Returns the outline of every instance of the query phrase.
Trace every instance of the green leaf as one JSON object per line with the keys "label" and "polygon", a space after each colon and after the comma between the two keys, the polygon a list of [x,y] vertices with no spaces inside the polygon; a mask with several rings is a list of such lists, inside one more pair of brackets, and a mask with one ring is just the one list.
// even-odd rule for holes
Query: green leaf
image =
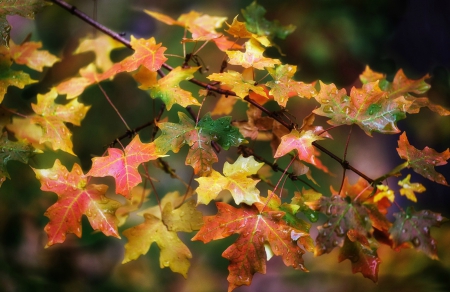
{"label": "green leaf", "polygon": [[231,116],[222,117],[216,120],[213,120],[208,112],[199,122],[197,126],[199,128],[199,132],[205,132],[226,151],[232,146],[237,146],[244,142],[244,138],[240,132],[238,128],[231,126]]}
{"label": "green leaf", "polygon": [[9,173],[7,172],[6,165],[11,160],[21,161],[19,162],[28,163],[29,157],[34,153],[34,148],[30,145],[24,142],[13,142],[8,140],[7,134],[5,131],[0,138],[0,187],[6,178],[10,178]]}
{"label": "green leaf", "polygon": [[8,22],[6,18],[7,15],[19,15],[26,18],[30,19],[34,19],[34,15],[39,11],[45,6],[51,3],[41,0],[10,0],[6,1],[4,0],[0,2],[0,31],[2,39],[0,45],[8,46],[10,37],[10,33],[11,27]]}
{"label": "green leaf", "polygon": [[279,37],[277,38],[285,39],[287,35],[293,32],[297,28],[293,25],[284,26],[280,25],[278,21],[270,21],[264,18],[266,11],[263,7],[259,5],[254,0],[254,2],[241,11],[245,19],[247,29],[251,32],[261,36],[266,36],[270,38]]}

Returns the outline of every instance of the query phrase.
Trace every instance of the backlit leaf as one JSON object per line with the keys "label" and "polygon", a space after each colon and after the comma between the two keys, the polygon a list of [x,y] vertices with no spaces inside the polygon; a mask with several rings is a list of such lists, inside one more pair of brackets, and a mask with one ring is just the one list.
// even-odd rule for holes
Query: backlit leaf
{"label": "backlit leaf", "polygon": [[400,157],[408,161],[408,167],[410,167],[417,173],[432,181],[445,185],[448,185],[446,180],[443,175],[435,171],[434,167],[443,165],[447,164],[447,160],[450,159],[450,150],[448,149],[440,153],[431,148],[426,147],[422,150],[417,150],[414,146],[410,145],[405,132],[403,132],[398,141],[398,146],[397,151]]}
{"label": "backlit leaf", "polygon": [[26,42],[20,45],[16,45],[13,41],[10,41],[10,53],[15,63],[20,64],[24,64],[30,68],[41,72],[44,66],[47,67],[51,67],[56,62],[61,60],[47,51],[41,50],[37,50],[42,47],[42,42]]}
{"label": "backlit leaf", "polygon": [[198,194],[197,204],[208,204],[212,199],[213,201],[222,190],[228,190],[232,195],[236,204],[244,203],[250,205],[251,205],[255,202],[260,202],[259,191],[255,186],[260,181],[247,177],[257,173],[257,172],[264,164],[256,162],[252,156],[245,158],[240,155],[233,165],[225,162],[223,170],[223,177],[218,171],[212,170],[211,176],[205,177],[201,177],[196,179],[200,186],[195,190]]}
{"label": "backlit leaf", "polygon": [[226,51],[229,58],[228,63],[232,65],[239,65],[245,68],[252,67],[263,71],[266,67],[272,68],[276,65],[282,63],[277,59],[267,58],[263,56],[264,49],[255,39],[251,39],[245,43],[246,52],[234,51]]}
{"label": "backlit leaf", "polygon": [[178,192],[174,192],[170,199],[162,202],[163,213],[153,214],[148,213],[144,214],[145,222],[134,227],[127,229],[122,233],[127,237],[128,242],[125,246],[125,254],[123,263],[136,259],[141,255],[146,254],[154,241],[160,249],[160,268],[168,267],[174,272],[180,273],[186,278],[190,264],[189,259],[193,257],[188,248],[179,238],[176,232],[189,232],[199,229],[203,223],[201,213],[195,209],[195,203],[191,201],[186,202],[177,209],[173,209],[173,204],[179,197]]}
{"label": "backlit leaf", "polygon": [[78,102],[75,98],[65,105],[57,104],[54,102],[58,95],[56,89],[52,88],[48,93],[42,95],[40,94],[37,95],[37,104],[32,104],[32,108],[36,114],[30,117],[31,121],[41,126],[43,130],[43,134],[40,139],[40,143],[50,142],[54,151],[60,149],[74,155],[72,149],[73,145],[71,139],[72,134],[65,124],[67,122],[77,126],[80,125],[90,107]]}
{"label": "backlit leaf", "polygon": [[286,135],[281,138],[281,142],[273,158],[278,158],[283,156],[296,148],[298,155],[299,159],[307,162],[312,164],[316,164],[315,159],[315,149],[311,142],[318,140],[322,140],[323,138],[317,135],[311,130],[298,132],[295,128],[290,133]]}
{"label": "backlit leaf", "polygon": [[83,214],[87,216],[91,225],[94,230],[102,231],[105,235],[120,238],[117,228],[118,221],[114,214],[120,203],[116,201],[106,198],[104,195],[107,189],[106,185],[87,184],[87,178],[83,173],[80,166],[75,163],[71,172],[57,160],[56,160],[54,166],[49,169],[33,169],[41,184],[41,190],[53,192],[59,196],[58,201],[49,208],[45,214],[50,220],[45,229],[48,235],[48,241],[47,246],[64,242],[66,237],[67,233],[73,233],[81,238],[81,218]]}
{"label": "backlit leaf", "polygon": [[31,79],[29,75],[21,71],[14,71],[10,69],[12,63],[10,57],[9,49],[4,46],[0,46],[0,73],[1,71],[0,78],[0,103],[2,102],[9,86],[14,86],[20,88],[24,88],[24,86],[38,81]]}
{"label": "backlit leaf", "polygon": [[218,202],[216,205],[218,209],[218,213],[214,216],[204,216],[204,225],[192,240],[200,240],[207,243],[213,240],[225,238],[233,234],[240,234],[235,242],[223,252],[222,256],[230,260],[228,281],[229,285],[228,290],[229,292],[242,285],[250,285],[254,274],[259,273],[266,274],[266,263],[268,256],[266,249],[266,245],[270,252],[277,256],[281,256],[285,265],[290,266],[298,270],[307,271],[303,264],[303,260],[302,256],[305,252],[296,240],[302,236],[310,236],[304,230],[300,230],[288,225],[283,219],[285,212],[278,211],[274,211],[268,207],[258,202],[251,206],[242,205],[237,209],[227,204]]}
{"label": "backlit leaf", "polygon": [[193,73],[197,71],[200,67],[193,67],[185,69],[177,67],[164,77],[158,80],[157,83],[150,87],[150,94],[152,98],[160,98],[165,104],[168,110],[170,110],[174,104],[178,104],[181,106],[185,107],[189,105],[200,105],[196,98],[193,97],[191,92],[180,88],[179,83],[182,81],[189,80],[193,78]]}
{"label": "backlit leaf", "polygon": [[244,98],[248,95],[250,90],[264,96],[266,95],[264,89],[259,86],[255,86],[255,81],[251,80],[248,80],[243,77],[241,73],[232,70],[228,70],[228,72],[220,73],[216,73],[210,74],[207,78],[212,81],[218,81],[226,85],[231,87],[231,89],[235,92],[238,97]]}
{"label": "backlit leaf", "polygon": [[156,148],[154,143],[142,143],[138,135],[125,147],[124,151],[114,148],[108,148],[108,155],[104,157],[97,157],[92,159],[93,163],[92,167],[86,175],[98,177],[110,176],[114,177],[116,184],[116,193],[120,194],[129,199],[131,199],[131,189],[133,188],[143,180],[137,169],[141,163],[156,159],[161,156],[157,154]]}
{"label": "backlit leaf", "polygon": [[400,187],[401,185],[400,194],[405,196],[410,200],[417,203],[417,199],[415,195],[415,192],[420,193],[424,192],[426,190],[424,186],[422,184],[418,183],[411,183],[410,180],[411,175],[409,174],[408,173],[407,177],[397,183]]}

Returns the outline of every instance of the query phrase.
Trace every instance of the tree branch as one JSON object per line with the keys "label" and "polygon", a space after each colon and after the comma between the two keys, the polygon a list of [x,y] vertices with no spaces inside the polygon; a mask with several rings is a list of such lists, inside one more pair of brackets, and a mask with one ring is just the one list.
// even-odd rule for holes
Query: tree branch
{"label": "tree branch", "polygon": [[[130,49],[132,49],[130,42],[117,33],[102,25],[79,10],[74,6],[67,3],[61,0],[50,0],[71,13],[97,29],[110,36],[114,39],[120,42]],[[374,180],[370,178],[360,171],[352,166],[345,160],[343,160],[327,149],[315,142],[311,144],[338,162],[345,169],[349,169],[363,178],[372,184]],[[270,117],[271,117],[280,123],[289,130],[292,130],[294,126],[287,123],[274,112],[268,110],[258,103],[247,96],[243,99],[255,106]],[[236,96],[235,92],[229,90],[225,90],[200,81],[195,79],[189,79],[190,82],[211,91],[228,96]],[[170,71],[174,69],[165,62],[162,67]],[[164,73],[160,70],[158,70],[159,75]]]}

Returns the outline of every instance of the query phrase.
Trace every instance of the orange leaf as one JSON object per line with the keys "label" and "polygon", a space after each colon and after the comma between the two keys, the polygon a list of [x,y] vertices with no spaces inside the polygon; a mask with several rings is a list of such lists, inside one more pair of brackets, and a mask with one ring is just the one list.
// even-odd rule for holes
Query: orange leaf
{"label": "orange leaf", "polygon": [[10,44],[10,53],[13,60],[18,64],[23,64],[28,66],[30,68],[42,72],[44,66],[46,67],[50,67],[56,62],[61,60],[55,56],[51,54],[47,51],[37,50],[42,47],[42,42],[26,42],[20,45],[16,45],[11,39]]}
{"label": "orange leaf", "polygon": [[239,51],[226,51],[229,58],[228,63],[234,65],[240,65],[245,68],[252,67],[263,71],[266,67],[273,67],[277,64],[281,64],[280,60],[277,59],[267,58],[263,56],[264,49],[256,39],[251,39],[245,43],[246,50],[244,53]]}
{"label": "orange leaf", "polygon": [[65,241],[66,233],[73,233],[81,238],[81,218],[83,214],[87,216],[93,229],[102,231],[106,235],[120,238],[117,228],[118,221],[114,214],[115,210],[120,206],[120,202],[106,198],[104,195],[107,189],[106,185],[87,184],[87,179],[78,164],[74,164],[72,171],[70,172],[56,159],[54,166],[50,169],[33,169],[41,184],[41,190],[54,192],[59,196],[58,201],[47,210],[45,214],[51,221],[44,227],[48,237],[47,247],[57,243],[61,243]]}
{"label": "orange leaf", "polygon": [[310,163],[315,165],[315,150],[312,142],[323,139],[322,137],[315,135],[314,131],[311,130],[299,132],[294,128],[290,133],[286,135],[281,138],[281,142],[276,151],[274,158],[278,158],[288,153],[294,149],[297,149],[299,159]]}

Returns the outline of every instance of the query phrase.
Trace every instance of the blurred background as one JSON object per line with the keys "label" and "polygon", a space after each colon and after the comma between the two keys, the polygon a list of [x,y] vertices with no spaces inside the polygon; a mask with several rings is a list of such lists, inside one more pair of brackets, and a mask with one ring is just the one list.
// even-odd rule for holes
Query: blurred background
{"label": "blurred background", "polygon": [[[366,65],[392,79],[398,69],[403,68],[409,78],[419,78],[429,73],[432,87],[427,96],[434,102],[450,109],[450,17],[450,1],[440,0],[359,1],[355,0],[267,0],[257,2],[267,9],[266,19],[279,20],[282,25],[293,24],[298,28],[284,40],[276,41],[285,56],[280,56],[276,49],[269,49],[267,55],[281,59],[285,63],[298,65],[297,80],[311,82],[319,79],[347,89],[359,85],[358,77]],[[193,253],[188,279],[159,267],[159,250],[153,245],[149,253],[135,261],[122,265],[124,239],[109,238],[93,232],[87,220],[83,220],[83,238],[70,235],[64,244],[45,249],[46,237],[43,228],[49,220],[42,214],[57,199],[55,194],[42,192],[32,170],[22,163],[10,162],[7,167],[12,179],[5,181],[0,189],[0,291],[227,291],[228,262],[220,254],[235,240],[235,236],[212,243],[190,242],[191,234],[179,234]],[[238,291],[450,291],[450,251],[450,226],[446,225],[431,230],[437,241],[440,261],[434,261],[412,249],[397,253],[382,245],[378,252],[382,261],[379,274],[379,283],[375,284],[358,274],[352,276],[350,262],[337,263],[338,251],[316,258],[309,254],[305,256],[305,265],[311,273],[298,272],[284,266],[279,257],[268,261],[267,275],[256,274],[250,287],[239,287]],[[36,93],[44,93],[52,86],[74,75],[96,57],[90,53],[72,55],[80,39],[95,32],[91,27],[54,4],[36,15],[35,21],[17,17],[7,17],[13,27],[11,37],[15,43],[21,43],[31,32],[31,41],[42,41],[45,48],[63,60],[43,73],[28,72],[40,82],[25,89],[9,88],[3,105],[21,110],[25,114],[31,113],[29,102],[36,102]],[[158,22],[144,13],[145,8],[176,17],[193,9],[210,15],[228,17],[228,23],[253,1],[218,1],[196,0],[187,1],[109,0],[78,0],[68,2],[95,18],[102,24],[123,35],[147,38],[153,36],[167,48],[166,54],[182,54],[181,40],[183,29]],[[30,164],[39,168],[50,168],[58,157],[70,170],[74,162],[81,164],[85,171],[89,169],[92,157],[101,155],[108,144],[127,130],[97,87],[93,85],[82,94],[81,101],[92,106],[81,127],[72,127],[74,150],[80,159],[64,153],[47,151],[45,157],[36,156]],[[370,177],[378,177],[402,162],[396,152],[398,135],[366,135],[354,126],[346,159]],[[161,103],[150,99],[147,93],[137,88],[134,80],[128,74],[120,74],[112,81],[103,82],[102,86],[132,129],[152,120]],[[440,153],[450,146],[450,120],[423,109],[420,113],[398,123],[401,130],[407,132],[410,143],[420,150],[429,145]],[[448,188],[425,180],[413,173],[411,181],[423,183],[428,191],[418,196],[416,210],[429,209],[450,218],[450,194]],[[321,159],[335,176],[331,177],[318,170],[311,171],[325,195],[329,195],[329,186],[339,189],[342,172],[339,165],[322,154]],[[288,102],[288,111],[299,122],[317,106],[313,101],[294,99]],[[320,142],[338,155],[343,154],[349,127],[331,131],[335,141]],[[183,184],[152,168],[149,173],[158,180],[160,194],[183,188]],[[213,73],[220,69],[215,46],[210,44],[198,54]],[[185,181],[190,181],[191,171],[180,158],[188,152],[185,146],[177,157],[169,160],[170,164]],[[221,162],[213,167],[219,171],[228,157],[233,162],[237,155],[232,148],[231,153],[221,153]],[[271,157],[271,151],[266,143],[249,144],[261,151],[260,156]],[[246,105],[240,102],[232,118],[244,120]],[[128,49],[112,51],[111,58],[117,61],[130,54]],[[450,169],[447,165],[436,169],[450,179]],[[166,115],[174,122],[179,106]],[[197,92],[197,88],[185,82],[183,88]],[[212,206],[201,209],[207,214],[215,214]],[[295,189],[299,186],[287,181],[285,189]],[[403,207],[412,204],[402,198],[397,201]],[[134,218],[125,228],[139,223],[139,218]],[[148,128],[141,135],[149,139],[151,132]],[[259,183],[263,195],[269,187]],[[168,62],[174,65],[181,64],[176,58]],[[149,204],[155,204],[154,195],[150,194]],[[318,118],[319,124],[326,125],[326,119]],[[205,104],[205,111],[213,108],[212,104]],[[350,174],[350,179],[353,184],[357,177]],[[108,178],[100,182],[113,185]],[[276,109],[275,104],[267,103],[269,108]],[[107,196],[115,197],[111,189]],[[323,223],[325,218],[320,218],[317,224]],[[280,174],[273,174],[274,182]],[[399,210],[394,207],[390,215]]]}

